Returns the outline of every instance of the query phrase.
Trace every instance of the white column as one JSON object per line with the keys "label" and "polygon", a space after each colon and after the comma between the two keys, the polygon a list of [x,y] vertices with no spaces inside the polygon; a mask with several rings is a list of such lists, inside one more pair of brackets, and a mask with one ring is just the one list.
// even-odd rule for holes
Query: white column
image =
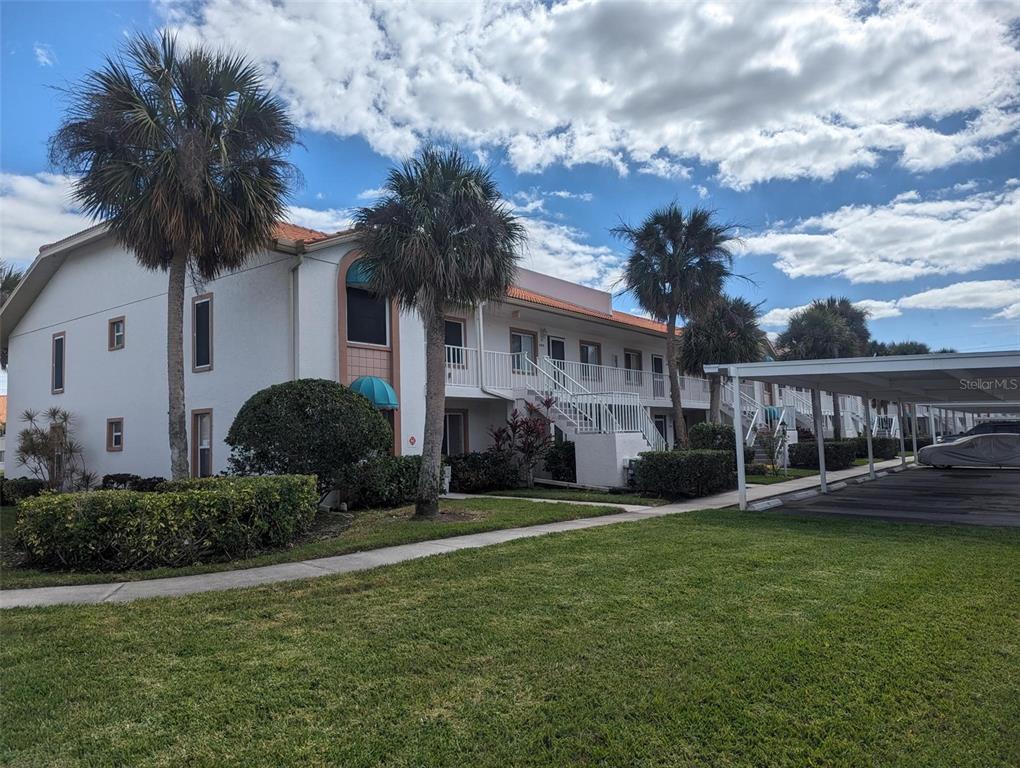
{"label": "white column", "polygon": [[740,380],[739,373],[733,372],[732,378],[733,398],[733,417],[736,447],[736,456],[738,487],[739,510],[746,510],[747,506],[745,469],[744,462],[744,442],[742,418],[742,410],[740,398]]}
{"label": "white column", "polygon": [[865,421],[867,452],[869,472],[869,477],[874,480],[875,476],[873,454],[871,418],[870,396],[865,393],[864,398]]}
{"label": "white column", "polygon": [[917,409],[917,405],[915,402],[912,406],[911,435],[912,439],[912,447],[915,467],[917,465],[917,456],[918,452],[917,437],[918,418]]}
{"label": "white column", "polygon": [[827,487],[824,448],[824,435],[821,394],[819,388],[812,388],[811,395],[814,425],[820,473],[820,493],[827,493]]}
{"label": "white column", "polygon": [[904,431],[905,427],[904,418],[904,410],[901,402],[897,402],[899,429],[899,436],[901,460],[901,466],[906,467],[905,446],[905,436]]}

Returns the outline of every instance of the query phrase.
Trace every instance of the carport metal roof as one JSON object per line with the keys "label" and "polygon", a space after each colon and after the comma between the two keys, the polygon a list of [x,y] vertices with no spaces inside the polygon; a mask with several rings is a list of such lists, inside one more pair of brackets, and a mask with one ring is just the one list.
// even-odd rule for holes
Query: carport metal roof
{"label": "carport metal roof", "polygon": [[704,371],[770,383],[856,395],[891,401],[930,404],[966,403],[970,410],[998,411],[998,405],[1015,405],[1020,399],[1020,349],[1011,351],[918,355],[707,365]]}

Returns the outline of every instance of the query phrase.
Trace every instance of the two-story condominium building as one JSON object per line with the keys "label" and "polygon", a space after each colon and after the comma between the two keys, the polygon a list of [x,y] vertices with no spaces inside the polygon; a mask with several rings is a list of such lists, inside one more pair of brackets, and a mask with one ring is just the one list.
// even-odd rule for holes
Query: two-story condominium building
{"label": "two-story condominium building", "polygon": [[[424,418],[424,335],[420,320],[367,291],[349,233],[328,234],[282,224],[273,243],[245,268],[202,284],[188,282],[185,318],[186,391],[192,471],[201,476],[225,470],[230,450],[223,440],[239,408],[251,394],[269,385],[297,378],[326,378],[378,393],[394,428],[394,453],[420,453]],[[578,483],[606,486],[623,483],[626,462],[640,452],[672,443],[669,388],[664,357],[664,325],[612,309],[611,294],[523,269],[503,302],[487,304],[472,314],[451,312],[446,324],[447,359],[445,451],[450,454],[487,448],[490,428],[503,424],[510,410],[552,396],[555,426],[576,443]],[[165,363],[166,273],[146,271],[99,225],[43,248],[0,313],[0,343],[9,349],[9,412],[14,423],[21,412],[58,406],[71,413],[89,470],[99,474],[129,472],[144,475],[166,475],[169,467]],[[710,401],[707,381],[685,377],[682,395],[689,424],[704,419]],[[25,470],[7,461],[8,474],[16,476]]]}

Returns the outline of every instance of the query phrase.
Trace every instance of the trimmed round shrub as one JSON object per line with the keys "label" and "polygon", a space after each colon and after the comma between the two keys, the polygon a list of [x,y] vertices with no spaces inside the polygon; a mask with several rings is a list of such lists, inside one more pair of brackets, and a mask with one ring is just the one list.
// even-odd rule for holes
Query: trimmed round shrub
{"label": "trimmed round shrub", "polygon": [[226,442],[232,449],[229,466],[232,473],[240,475],[284,474],[311,474],[316,476],[320,492],[327,490],[336,471],[365,459],[376,453],[387,453],[392,444],[392,432],[384,417],[365,397],[333,381],[318,379],[302,379],[268,387],[252,395],[240,409],[226,437]]}
{"label": "trimmed round shrub", "polygon": [[699,422],[690,427],[688,434],[690,448],[694,450],[713,450],[734,451],[735,437],[734,428],[730,425],[707,422]]}
{"label": "trimmed round shrub", "polygon": [[661,451],[640,453],[639,460],[633,463],[635,487],[640,491],[667,498],[701,497],[736,487],[734,454],[732,450],[689,450],[685,451]]}
{"label": "trimmed round shrub", "polygon": [[399,456],[378,455],[340,469],[334,476],[334,487],[337,492],[337,501],[346,503],[349,509],[398,507],[415,501],[421,464],[421,456]]}
{"label": "trimmed round shrub", "polygon": [[473,452],[455,456],[450,456],[447,460],[451,468],[451,490],[464,493],[480,493],[496,490],[505,490],[515,488],[521,484],[520,473],[512,459],[504,452],[492,450],[481,452]]}
{"label": "trimmed round shrub", "polygon": [[316,513],[317,495],[314,476],[224,477],[162,483],[157,493],[117,490],[42,495],[21,502],[15,532],[17,543],[25,550],[28,562],[44,568],[93,571],[139,569],[245,558],[265,549],[285,546],[310,525]]}
{"label": "trimmed round shrub", "polygon": [[[826,441],[824,444],[826,471],[835,471],[849,468],[854,465],[856,457],[856,440],[845,440],[843,441]],[[794,467],[819,469],[817,446],[815,442],[800,442],[788,446],[789,458],[790,465]]]}

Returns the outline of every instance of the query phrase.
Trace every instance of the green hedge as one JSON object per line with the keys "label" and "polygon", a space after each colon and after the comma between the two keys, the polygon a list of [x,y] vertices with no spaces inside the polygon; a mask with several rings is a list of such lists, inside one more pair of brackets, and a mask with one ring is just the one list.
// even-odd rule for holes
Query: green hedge
{"label": "green hedge", "polygon": [[0,506],[16,505],[21,501],[38,495],[46,489],[46,482],[33,478],[6,478],[0,475]]}
{"label": "green hedge", "polygon": [[[877,460],[887,460],[895,458],[899,455],[899,438],[882,438],[876,437],[872,439],[873,457]],[[867,458],[867,441],[865,436],[854,438],[856,454],[856,458]],[[908,440],[906,443],[909,449],[910,443]]]}
{"label": "green hedge", "polygon": [[451,468],[451,490],[464,493],[480,493],[488,491],[513,489],[520,485],[519,471],[511,458],[502,452],[491,450],[482,452],[475,452],[449,457],[448,462]]}
{"label": "green hedge", "polygon": [[690,450],[682,451],[642,452],[634,467],[634,479],[636,488],[643,492],[668,498],[699,497],[734,488],[736,484],[735,477],[735,462],[732,450]]}
{"label": "green hedge", "polygon": [[[828,441],[824,442],[826,469],[832,471],[846,469],[853,466],[856,458],[856,439],[838,441]],[[815,442],[800,442],[788,446],[790,466],[794,467],[818,469],[818,457],[817,446]]]}
{"label": "green hedge", "polygon": [[264,476],[244,478],[211,478],[163,483],[157,493],[117,490],[43,495],[21,502],[15,530],[16,539],[33,565],[64,570],[107,570],[140,569],[243,558],[264,549],[285,546],[310,525],[315,516],[317,496],[314,476]]}
{"label": "green hedge", "polygon": [[[717,450],[728,451],[734,454],[734,462],[736,461],[735,448],[735,429],[730,425],[707,422],[700,422],[692,425],[688,432],[689,445],[691,450]],[[744,445],[744,461],[746,466],[754,461],[754,448]]]}
{"label": "green hedge", "polygon": [[421,456],[378,456],[339,470],[334,476],[334,486],[337,493],[337,501],[346,503],[349,509],[395,507],[411,503],[415,500],[421,465]]}

